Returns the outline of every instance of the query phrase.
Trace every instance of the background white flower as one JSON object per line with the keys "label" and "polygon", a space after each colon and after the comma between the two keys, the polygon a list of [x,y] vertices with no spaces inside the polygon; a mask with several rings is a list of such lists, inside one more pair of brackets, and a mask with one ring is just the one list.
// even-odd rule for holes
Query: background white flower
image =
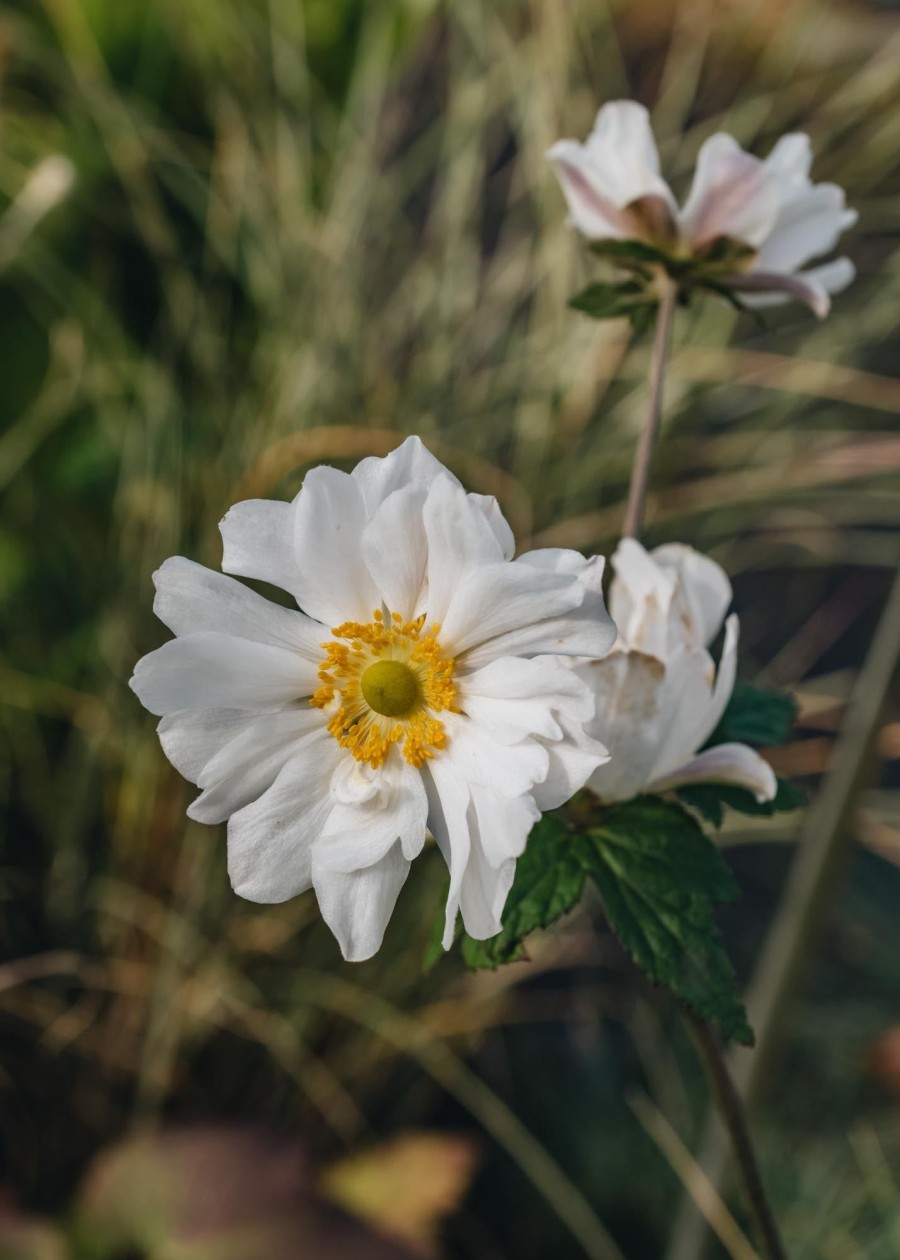
{"label": "background white flower", "polygon": [[458,908],[471,936],[495,935],[519,855],[541,810],[561,805],[608,759],[605,748],[583,731],[595,708],[589,688],[562,663],[561,655],[602,655],[616,637],[600,591],[603,562],[566,551],[536,551],[513,560],[514,538],[494,499],[467,493],[414,437],[384,459],[364,459],[350,475],[325,466],[311,470],[294,502],[248,501],[233,506],[221,523],[226,572],[271,583],[292,594],[302,612],[271,603],[241,583],[176,556],[156,573],[156,613],[177,637],[138,662],[131,685],[146,707],[162,717],[159,736],[170,761],[202,790],[188,814],[206,824],[228,820],[229,873],[236,892],[256,902],[281,902],[313,886],[323,914],[348,959],[365,959],[377,950],[401,886],[430,828],[450,868],[445,944],[451,943]]}
{"label": "background white flower", "polygon": [[560,140],[548,152],[566,199],[573,225],[591,241],[637,239],[673,252],[677,257],[700,257],[721,240],[742,244],[753,251],[736,274],[728,277],[729,286],[746,292],[746,303],[758,306],[779,304],[794,298],[806,302],[820,318],[828,314],[831,294],[841,291],[855,278],[854,266],[844,257],[802,271],[806,263],[833,250],[842,232],[856,222],[856,212],[846,208],[843,190],[833,183],[813,184],[809,177],[812,157],[808,136],[799,133],[783,136],[765,161],[746,153],[732,137],[722,133],[711,136],[701,148],[691,190],[681,209],[660,173],[659,158],[646,109],[634,101],[608,102],[598,113],[593,131],[584,145],[572,140]]}
{"label": "background white flower", "polygon": [[612,561],[616,573],[610,588],[610,610],[620,632],[614,650],[604,659],[578,663],[575,668],[597,696],[597,715],[587,729],[607,744],[612,759],[594,772],[587,786],[609,802],[692,783],[717,782],[748,788],[760,802],[774,798],[777,785],[772,769],[757,752],[742,744],[723,744],[698,752],[718,724],[735,685],[739,620],[733,613],[725,622],[724,646],[717,670],[707,648],[719,631],[731,599],[731,586],[721,567],[687,546],[668,544],[648,553],[635,539],[623,539]]}

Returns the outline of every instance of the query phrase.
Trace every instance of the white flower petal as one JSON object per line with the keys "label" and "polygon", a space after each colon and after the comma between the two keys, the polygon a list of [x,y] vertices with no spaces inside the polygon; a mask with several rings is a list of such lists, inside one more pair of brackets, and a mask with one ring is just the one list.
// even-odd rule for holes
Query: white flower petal
{"label": "white flower petal", "polygon": [[443,767],[435,763],[431,766],[434,782],[440,784],[440,802],[430,816],[431,828],[450,866],[451,882],[448,897],[444,947],[449,948],[453,938],[457,909],[461,912],[466,932],[476,939],[486,939],[500,931],[503,910],[515,873],[515,860],[524,850],[530,830],[541,815],[529,796],[503,796],[485,785],[471,785],[468,789]]}
{"label": "white flower petal", "polygon": [[329,789],[330,781],[339,759],[346,755],[324,730],[319,737],[307,737],[300,749],[282,769],[272,786],[256,801],[231,816],[228,825],[228,869],[234,891],[249,901],[278,904],[310,888],[312,881],[311,849],[321,834],[333,805]]}
{"label": "white flower petal", "polygon": [[268,582],[297,597],[299,588],[299,573],[293,547],[293,528],[294,504],[285,502],[265,500],[247,500],[232,506],[219,524],[223,547],[222,570],[227,573]]}
{"label": "white flower petal", "polygon": [[[472,785],[469,817],[477,826],[477,842],[473,836],[469,867],[473,866],[473,859],[478,859],[475,863],[476,869],[483,869],[484,864],[496,871],[500,871],[511,860],[518,858],[525,850],[529,834],[541,816],[541,811],[529,794],[511,796],[497,791],[494,786],[477,783]],[[498,913],[502,911],[501,903]]]}
{"label": "white flower petal", "polygon": [[547,153],[559,180],[574,224],[588,239],[640,238],[647,235],[646,225],[626,208],[643,198],[653,198],[661,203],[664,217],[675,210],[674,197],[660,174],[658,154],[646,109],[634,101],[616,101],[604,105],[597,115],[592,133],[584,145],[568,140],[558,142]]}
{"label": "white flower petal", "polygon": [[285,764],[298,750],[301,740],[324,729],[325,719],[320,711],[297,707],[255,716],[205,764],[196,780],[203,791],[188,808],[188,816],[206,825],[220,823],[261,796],[270,787]]}
{"label": "white flower petal", "polygon": [[584,725],[569,718],[567,713],[560,718],[564,737],[560,740],[546,743],[549,759],[548,772],[544,780],[534,786],[532,793],[537,806],[541,811],[555,809],[566,803],[578,791],[585,787],[594,774],[611,760],[610,754],[603,743],[589,735]]}
{"label": "white flower petal", "polygon": [[664,660],[669,648],[669,615],[677,584],[676,574],[668,567],[657,564],[652,556],[636,539],[625,538],[620,541],[612,560],[615,575],[610,587],[610,612],[618,630],[617,647],[642,652]]}
{"label": "white flower petal", "polygon": [[[515,876],[516,860],[511,858],[495,868],[488,861],[477,844],[473,849],[460,887],[460,909],[465,930],[472,938],[479,940],[487,939],[497,934],[502,928],[502,913]],[[509,820],[504,816],[500,819],[504,824]],[[518,804],[507,800],[506,806]]]}
{"label": "white flower petal", "polygon": [[524,553],[517,559],[516,563],[529,566],[542,571],[568,575],[577,578],[589,592],[598,594],[602,592],[602,583],[605,566],[605,558],[601,556],[586,557],[579,552],[573,550],[560,548],[542,548]]}
{"label": "white flower petal", "polygon": [[585,147],[597,170],[602,172],[608,193],[618,206],[624,206],[644,196],[661,196],[674,203],[670,190],[660,175],[660,163],[648,112],[645,107],[634,101],[621,100],[605,104],[599,111]]}
{"label": "white flower petal", "polygon": [[433,481],[439,477],[449,478],[453,483],[457,480],[428,450],[417,436],[410,436],[385,458],[369,457],[357,464],[351,475],[359,487],[368,513],[372,514],[394,492],[407,486],[414,486],[426,492]]}
{"label": "white flower petal", "polygon": [[275,707],[310,696],[319,684],[315,665],[296,653],[272,645],[253,642],[210,631],[204,631],[172,640],[139,660],[129,685],[147,709],[158,715],[193,709],[262,709]]}
{"label": "white flower petal", "polygon": [[404,620],[411,620],[423,609],[428,553],[428,547],[422,520],[425,491],[415,486],[407,486],[390,494],[380,505],[362,532],[362,553],[375,588],[390,611],[400,613]]}
{"label": "white flower petal", "polygon": [[793,273],[809,260],[832,251],[842,233],[857,221],[857,212],[846,208],[844,191],[836,185],[824,183],[815,186],[811,185],[784,201],[770,236],[764,242],[754,263],[753,270],[758,272]]}
{"label": "white flower petal", "polygon": [[812,160],[812,152],[809,137],[803,133],[789,133],[779,139],[764,162],[765,166],[778,177],[780,187],[788,191],[808,184]]}
{"label": "white flower petal", "polygon": [[449,478],[436,478],[431,484],[423,509],[423,519],[428,545],[428,622],[444,623],[448,608],[463,581],[484,566],[497,567],[503,560],[503,550],[492,525],[477,503],[473,503],[459,485]]}
{"label": "white flower petal", "polygon": [[824,289],[827,295],[832,295],[841,292],[851,284],[856,275],[856,269],[850,258],[842,257],[798,273],[798,278]]}
{"label": "white flower petal", "polygon": [[773,799],[777,791],[777,780],[769,764],[754,750],[742,744],[730,743],[718,745],[704,751],[688,761],[682,767],[663,778],[650,783],[650,790],[660,792],[691,784],[714,783],[724,783],[748,789],[760,803]]}
{"label": "white flower petal", "polygon": [[361,544],[362,533],[368,519],[360,484],[350,475],[325,465],[309,471],[295,502],[293,538],[298,569],[297,599],[305,612],[331,628],[347,621],[370,621],[374,609],[381,607],[381,599],[364,562]]}
{"label": "white flower petal", "polygon": [[759,248],[768,237],[776,221],[781,204],[776,174],[758,159],[743,151],[732,137],[719,133],[709,138],[701,148],[690,194],[679,216],[682,230],[695,249],[709,244],[721,236]]}
{"label": "white flower petal", "polygon": [[401,889],[409,873],[410,863],[404,858],[399,844],[395,844],[381,859],[365,869],[347,873],[339,873],[323,865],[319,848],[313,854],[312,877],[318,903],[323,917],[339,943],[343,957],[350,962],[364,961],[374,955],[380,948],[386,928]]}
{"label": "white flower petal", "polygon": [[714,662],[706,650],[701,648],[681,648],[670,654],[666,664],[666,671],[659,695],[660,721],[655,760],[648,781],[663,777],[686,760],[702,745],[717,723],[720,712],[714,689],[716,674]]}
{"label": "white flower petal", "polygon": [[717,726],[723,715],[734,690],[737,670],[737,655],[739,640],[739,619],[736,614],[732,614],[726,619],[724,640],[713,691],[712,706],[706,720],[709,725],[705,730],[702,726],[696,747],[701,746]]}
{"label": "white flower petal", "polygon": [[535,736],[557,741],[564,735],[558,718],[561,709],[574,721],[586,722],[593,716],[594,702],[586,685],[560,660],[551,655],[529,659],[502,656],[459,680],[460,705],[465,713],[495,740],[509,745]]}
{"label": "white flower petal", "polygon": [[603,175],[582,145],[572,140],[562,140],[553,145],[546,155],[552,165],[564,195],[569,212],[571,224],[589,240],[630,239],[636,235],[636,225],[633,216],[616,204],[604,189]]}
{"label": "white flower petal", "polygon": [[[441,640],[456,657],[475,647],[517,632],[524,632],[539,644],[533,652],[554,653],[554,645],[545,641],[537,628],[549,615],[561,618],[582,606],[585,592],[578,582],[567,575],[543,571],[524,565],[503,562],[484,566],[470,573],[459,582],[442,622]],[[499,655],[521,654],[521,647],[509,652],[495,643],[484,661]]]}
{"label": "white flower petal", "polygon": [[[460,665],[467,670],[477,669],[499,656],[573,655],[578,656],[602,656],[613,646],[617,628],[606,611],[601,585],[604,562],[602,557],[586,558],[575,552],[549,549],[523,554],[497,578],[491,602],[492,575],[485,573],[472,581],[471,590],[458,592],[459,606],[453,610],[461,622],[468,621],[465,656]],[[456,652],[465,650],[457,644]]]}
{"label": "white flower petal", "polygon": [[374,769],[364,762],[360,762],[348,754],[341,760],[332,779],[331,788],[332,797],[335,803],[357,806],[378,798],[382,790],[382,771]]}
{"label": "white flower petal", "polygon": [[498,542],[503,560],[511,560],[515,553],[515,540],[512,530],[503,514],[497,499],[493,496],[469,493],[467,497],[472,505],[482,512],[486,518]]}
{"label": "white flower petal", "polygon": [[497,742],[483,725],[464,716],[444,713],[443,718],[448,740],[447,746],[435,760],[447,761],[467,784],[478,783],[495,787],[497,791],[506,796],[514,796],[529,792],[535,783],[543,781],[549,771],[549,756],[545,748],[535,740],[527,739],[521,743],[511,745]]}
{"label": "white flower petal", "polygon": [[643,791],[650,779],[662,733],[661,689],[665,676],[665,664],[654,657],[635,652],[617,652],[601,660],[581,663],[573,668],[588,684],[596,698],[597,712],[588,729],[589,734],[601,740],[609,751],[609,760],[594,771],[587,785],[605,801],[627,800]]}
{"label": "white flower petal", "polygon": [[398,841],[404,857],[411,861],[424,846],[428,807],[422,776],[395,750],[382,768],[375,770],[361,766],[361,777],[368,777],[375,789],[372,794],[351,803],[346,800],[346,793],[332,788],[333,808],[326,828],[316,850],[316,862],[319,869],[348,874],[379,862]]}
{"label": "white flower petal", "polygon": [[324,635],[324,627],[298,611],[276,605],[232,578],[209,569],[182,557],[174,557],[167,560],[153,576],[156,589],[154,611],[157,617],[177,635],[208,631],[220,632],[241,639],[283,647],[314,661],[322,659],[321,641]]}
{"label": "white flower petal", "polygon": [[[162,718],[157,727],[157,732],[165,754],[174,767],[189,781],[196,784],[206,764],[230,742],[264,715],[256,711],[223,709],[174,711]],[[274,709],[270,712],[279,713],[281,709]]]}
{"label": "white flower petal", "polygon": [[660,694],[663,732],[651,780],[666,777],[705,743],[720,721],[733,691],[736,677],[739,625],[737,616],[733,614],[726,620],[724,641],[720,663],[713,679],[714,665],[704,650],[686,649],[672,654],[667,663],[666,676]]}
{"label": "white flower petal", "polygon": [[708,557],[688,546],[680,544],[666,544],[654,549],[650,554],[653,562],[665,571],[673,573],[676,578],[675,610],[687,629],[689,640],[706,647],[717,635],[732,599],[731,583],[722,567]]}
{"label": "white flower petal", "polygon": [[793,301],[801,301],[811,308],[818,318],[823,319],[828,315],[831,305],[830,296],[845,289],[856,276],[855,266],[848,258],[842,257],[816,267],[790,275],[754,272],[729,282],[747,306],[756,309],[764,309],[781,305]]}
{"label": "white flower petal", "polygon": [[616,574],[610,589],[610,608],[619,630],[618,647],[644,652],[663,660],[680,646],[703,647],[716,637],[731,599],[731,584],[721,567],[692,548],[677,544],[667,544],[648,552],[635,539],[622,539],[613,558]]}
{"label": "white flower petal", "polygon": [[450,881],[445,916],[445,928],[442,940],[444,949],[449,949],[453,943],[462,883],[471,850],[471,838],[468,811],[471,799],[471,790],[447,757],[438,757],[423,766],[422,773],[429,804],[428,827],[436,841],[450,872]]}

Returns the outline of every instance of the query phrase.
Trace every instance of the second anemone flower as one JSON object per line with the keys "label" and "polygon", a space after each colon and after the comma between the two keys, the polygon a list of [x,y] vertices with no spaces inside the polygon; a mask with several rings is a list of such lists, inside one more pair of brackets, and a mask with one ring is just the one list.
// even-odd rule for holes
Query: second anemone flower
{"label": "second anemone flower", "polygon": [[[856,222],[856,212],[846,207],[843,189],[832,183],[813,184],[809,176],[812,158],[808,136],[798,133],[782,136],[764,161],[744,151],[729,134],[715,133],[702,146],[689,196],[680,208],[660,171],[659,157],[646,108],[633,101],[615,101],[601,108],[588,141],[560,140],[548,152],[568,205],[572,223],[602,254],[608,243],[636,242],[650,250],[685,288],[697,283],[739,294],[746,305],[768,306],[796,299],[806,303],[821,319],[830,311],[830,295],[843,290],[856,275],[851,261],[844,257],[807,268],[807,263],[833,250],[842,232]],[[615,259],[627,262],[627,247],[613,246]]]}
{"label": "second anemone flower", "polygon": [[180,772],[203,789],[187,812],[204,824],[228,820],[229,873],[236,892],[253,901],[281,902],[313,886],[323,914],[349,960],[365,959],[377,950],[401,887],[430,829],[451,871],[444,945],[451,943],[459,910],[468,934],[481,939],[497,933],[517,861],[539,812],[565,803],[608,758],[605,747],[583,730],[596,706],[589,687],[562,663],[565,656],[601,656],[617,635],[600,594],[603,562],[568,551],[536,551],[515,558],[512,532],[493,499],[468,493],[416,438],[410,438],[385,459],[367,458],[349,474],[325,466],[311,470],[294,502],[246,501],[232,508],[221,523],[225,572],[271,583],[294,597],[296,608],[276,605],[236,580],[176,556],[157,571],[155,612],[177,637],[138,662],[131,685],[146,708],[163,718],[158,731],[165,753]]}
{"label": "second anemone flower", "polygon": [[661,792],[690,784],[721,783],[749,789],[760,803],[775,798],[777,780],[766,760],[746,745],[730,742],[703,749],[723,715],[735,685],[739,626],[736,613],[724,620],[724,644],[717,669],[707,647],[718,636],[731,600],[731,584],[719,565],[689,547],[672,543],[648,552],[635,539],[623,539],[612,560],[615,575],[610,588],[610,609],[620,633],[614,650],[603,659],[574,665],[597,697],[597,713],[588,730],[608,744],[612,760],[595,771],[588,785],[604,802],[622,801],[644,792]]}

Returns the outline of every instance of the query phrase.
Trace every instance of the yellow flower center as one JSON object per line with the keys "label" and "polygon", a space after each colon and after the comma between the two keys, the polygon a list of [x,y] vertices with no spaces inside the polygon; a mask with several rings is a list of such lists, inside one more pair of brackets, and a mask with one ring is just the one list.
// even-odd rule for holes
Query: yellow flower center
{"label": "yellow flower center", "polygon": [[318,671],[321,685],[311,699],[312,706],[331,710],[327,728],[341,746],[347,748],[356,759],[376,768],[383,764],[393,743],[400,744],[404,758],[418,768],[447,743],[443,722],[435,714],[456,710],[456,691],[453,681],[454,660],[443,656],[437,637],[440,628],[435,624],[424,634],[425,616],[406,623],[398,613],[392,613],[387,623],[381,610],[374,611],[372,623],[347,622],[332,629],[332,639],[322,644],[326,656]]}

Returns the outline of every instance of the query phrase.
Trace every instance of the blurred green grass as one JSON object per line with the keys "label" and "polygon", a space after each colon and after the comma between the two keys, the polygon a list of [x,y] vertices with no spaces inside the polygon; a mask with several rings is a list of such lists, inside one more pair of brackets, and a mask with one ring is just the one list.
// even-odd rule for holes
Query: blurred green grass
{"label": "blurred green grass", "polygon": [[[160,0],[148,7],[101,0],[8,3],[1,16],[0,341],[5,386],[0,397],[0,782],[8,811],[0,876],[0,1086],[8,1184],[29,1204],[57,1209],[89,1154],[139,1117],[221,1115],[296,1127],[324,1152],[409,1123],[473,1123],[422,1074],[420,1061],[310,996],[309,973],[373,990],[472,1062],[595,1203],[630,1257],[657,1256],[678,1183],[621,1099],[623,1084],[642,1082],[688,1138],[700,1119],[693,1065],[659,1002],[641,989],[585,918],[535,965],[487,986],[461,979],[453,960],[423,978],[420,961],[443,887],[437,863],[420,864],[378,960],[345,969],[309,898],[269,910],[237,901],[226,885],[222,835],[185,820],[186,788],[162,758],[151,721],[124,686],[135,660],[166,637],[151,615],[151,573],[170,553],[218,563],[217,519],[242,494],[293,494],[310,462],[343,464],[417,431],[475,488],[497,494],[521,537],[603,551],[614,543],[641,409],[646,351],[620,325],[594,326],[565,308],[590,268],[542,155],[558,135],[584,135],[601,100],[630,94],[652,105],[666,166],[683,186],[703,138],[723,126],[758,153],[792,127],[811,132],[818,177],[844,184],[861,222],[847,243],[861,276],[821,327],[799,308],[776,312],[765,332],[713,302],[680,317],[648,534],[708,548],[734,577],[748,674],[759,671],[815,702],[793,755],[814,785],[839,711],[900,551],[900,382],[895,378],[900,279],[900,18],[879,5],[819,0],[643,0],[585,5],[563,0]],[[860,916],[886,924],[863,948],[832,925],[819,994],[804,999],[785,1085],[808,1100],[795,1120],[772,1108],[767,1158],[800,1256],[888,1255],[896,1244],[900,1202],[847,1139],[858,1131],[898,1145],[889,1096],[863,1074],[864,1049],[897,1013],[896,922],[882,919],[876,897],[897,892],[898,783],[888,764],[879,798],[863,810],[859,834],[888,854],[853,867]],[[451,1245],[464,1255],[520,1254],[526,1236],[563,1255],[572,1244],[537,1197],[521,1208],[522,1173],[495,1156]],[[789,832],[728,834],[759,878],[728,928],[746,967],[776,898]],[[10,211],[37,162],[59,152],[75,163],[72,195],[9,245]],[[809,1038],[841,1048],[842,1106],[818,1128],[826,1085],[796,1069]],[[560,1068],[552,1089],[532,1076],[547,1054]],[[19,960],[50,953],[44,977]],[[638,1185],[620,1151],[646,1162]],[[487,1095],[476,1123],[500,1123]]]}

